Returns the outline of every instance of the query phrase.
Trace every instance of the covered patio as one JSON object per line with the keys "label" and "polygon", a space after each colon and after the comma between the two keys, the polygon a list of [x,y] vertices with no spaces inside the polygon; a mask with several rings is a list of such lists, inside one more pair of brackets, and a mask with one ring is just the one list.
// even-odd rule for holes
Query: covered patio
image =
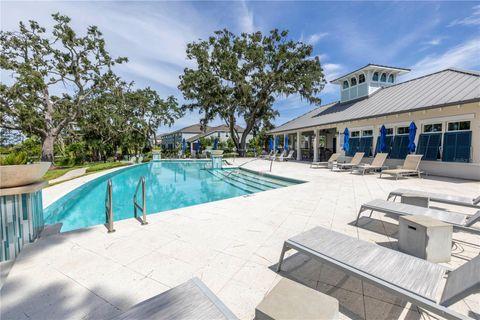
{"label": "covered patio", "polygon": [[[297,161],[327,161],[333,152],[334,153],[340,148],[337,144],[339,134],[336,127],[334,128],[321,128],[307,129],[303,131],[287,132],[273,135],[269,138],[273,139],[273,149],[282,151],[286,148],[289,150],[295,150],[294,156]],[[288,145],[285,144],[286,138]]]}

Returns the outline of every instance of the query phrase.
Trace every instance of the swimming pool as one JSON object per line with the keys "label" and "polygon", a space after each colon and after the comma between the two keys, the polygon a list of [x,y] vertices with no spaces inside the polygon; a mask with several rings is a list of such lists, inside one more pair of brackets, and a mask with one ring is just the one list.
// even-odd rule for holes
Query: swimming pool
{"label": "swimming pool", "polygon": [[140,177],[144,176],[146,181],[146,201],[148,214],[239,196],[292,185],[303,182],[262,175],[243,169],[210,169],[211,161],[156,161],[127,168],[99,177],[72,191],[49,206],[44,210],[45,224],[63,223],[61,230],[63,232],[105,223],[105,199],[107,183],[111,178],[113,189],[112,193],[114,217],[115,221],[124,219],[133,218],[133,197]]}

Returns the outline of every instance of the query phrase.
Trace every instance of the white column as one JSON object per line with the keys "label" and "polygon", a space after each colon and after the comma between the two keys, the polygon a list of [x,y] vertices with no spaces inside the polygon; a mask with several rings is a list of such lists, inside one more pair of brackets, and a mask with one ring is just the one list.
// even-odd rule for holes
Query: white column
{"label": "white column", "polygon": [[377,140],[380,134],[379,131],[381,127],[381,125],[374,125],[372,130],[373,132],[372,139],[372,155],[375,156],[375,155]]}
{"label": "white column", "polygon": [[277,137],[275,134],[273,137],[274,154],[275,153],[277,149],[276,140],[277,142]]}
{"label": "white column", "polygon": [[285,143],[286,135],[288,134],[284,134],[283,137],[283,150],[285,150]]}
{"label": "white column", "polygon": [[318,129],[314,129],[313,146],[313,161],[316,162],[318,161],[319,143],[319,131]]}
{"label": "white column", "polygon": [[301,136],[301,132],[297,132],[297,160],[300,161],[301,159],[301,140],[300,142]]}

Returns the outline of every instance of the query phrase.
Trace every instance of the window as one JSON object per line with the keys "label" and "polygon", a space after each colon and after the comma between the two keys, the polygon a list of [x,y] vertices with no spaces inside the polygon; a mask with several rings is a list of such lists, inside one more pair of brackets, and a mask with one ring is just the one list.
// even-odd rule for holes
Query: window
{"label": "window", "polygon": [[362,133],[362,137],[369,137],[373,136],[373,130],[363,130]]}
{"label": "window", "polygon": [[357,81],[355,77],[351,78],[351,82],[350,80],[351,86],[355,86],[357,83]]}
{"label": "window", "polygon": [[470,121],[460,121],[458,122],[449,122],[448,125],[448,131],[455,131],[470,130]]}
{"label": "window", "polygon": [[419,154],[423,155],[422,160],[436,160],[440,158],[440,148],[442,137],[442,133],[422,133],[419,137],[417,150],[415,154]]}
{"label": "window", "polygon": [[347,80],[346,80],[344,81],[343,82],[343,89],[347,89],[349,86],[349,84]]}
{"label": "window", "polygon": [[397,134],[400,135],[404,135],[409,133],[409,127],[398,127],[397,130]]}
{"label": "window", "polygon": [[387,81],[387,77],[386,73],[382,73],[380,80],[382,82],[386,82]]}
{"label": "window", "polygon": [[359,84],[366,82],[365,81],[365,75],[364,74],[360,74],[359,77],[359,82],[358,80]]}
{"label": "window", "polygon": [[379,73],[378,72],[374,72],[372,79],[374,81],[378,81],[379,79]]}
{"label": "window", "polygon": [[352,131],[350,136],[353,138],[354,137],[359,137],[360,135],[360,131]]}
{"label": "window", "polygon": [[408,152],[409,136],[404,134],[400,135],[396,135],[393,140],[392,147],[390,154],[390,158],[397,159],[405,159]]}
{"label": "window", "polygon": [[471,147],[472,131],[456,131],[454,132],[448,132],[444,133],[444,142],[442,158],[443,161],[452,162],[469,162],[470,160]]}
{"label": "window", "polygon": [[386,128],[387,133],[386,134],[387,136],[392,135],[393,135],[393,128]]}
{"label": "window", "polygon": [[425,124],[423,127],[423,131],[424,133],[441,132],[442,130],[442,124],[440,123],[436,123],[434,124]]}
{"label": "window", "polygon": [[357,152],[364,152],[364,155],[367,157],[371,156],[371,149],[373,137],[363,137],[358,140],[360,140],[359,143],[357,150]]}
{"label": "window", "polygon": [[[385,141],[385,150],[382,151],[384,153],[390,153],[392,143],[393,139],[393,130],[394,129],[391,128],[387,129],[387,135]],[[380,137],[377,137],[377,141],[375,151],[375,153],[377,153],[381,152],[380,149]],[[391,130],[392,133],[389,136],[388,134],[388,130]]]}
{"label": "window", "polygon": [[394,83],[394,78],[393,74],[390,74],[388,78],[388,82],[390,83]]}

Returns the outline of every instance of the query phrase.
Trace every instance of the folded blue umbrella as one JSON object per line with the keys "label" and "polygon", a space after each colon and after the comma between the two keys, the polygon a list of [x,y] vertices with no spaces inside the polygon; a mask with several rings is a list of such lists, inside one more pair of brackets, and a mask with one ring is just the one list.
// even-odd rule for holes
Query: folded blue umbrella
{"label": "folded blue umbrella", "polygon": [[270,137],[269,142],[269,151],[272,151],[273,149],[273,137]]}
{"label": "folded blue umbrella", "polygon": [[385,126],[383,124],[380,130],[379,150],[380,152],[384,152],[386,149],[386,141],[387,131]]}
{"label": "folded blue umbrella", "polygon": [[186,151],[186,147],[187,147],[185,138],[183,138],[182,143],[182,152],[184,153]]}
{"label": "folded blue umbrella", "polygon": [[345,128],[344,133],[344,142],[343,147],[342,149],[346,152],[350,151],[349,150],[349,132],[348,128]]}
{"label": "folded blue umbrella", "polygon": [[201,145],[199,139],[197,142],[197,152],[200,152],[200,149]]}
{"label": "folded blue umbrella", "polygon": [[414,122],[412,121],[409,127],[409,143],[407,147],[409,152],[411,153],[415,152],[416,147],[415,142],[416,132],[417,128]]}
{"label": "folded blue umbrella", "polygon": [[277,151],[279,147],[279,136],[276,136],[275,141],[275,147]]}
{"label": "folded blue umbrella", "polygon": [[213,150],[217,150],[218,146],[218,138],[215,138],[213,148]]}
{"label": "folded blue umbrella", "polygon": [[288,135],[285,136],[284,146],[284,150],[288,151],[288,142],[289,138],[288,140]]}

